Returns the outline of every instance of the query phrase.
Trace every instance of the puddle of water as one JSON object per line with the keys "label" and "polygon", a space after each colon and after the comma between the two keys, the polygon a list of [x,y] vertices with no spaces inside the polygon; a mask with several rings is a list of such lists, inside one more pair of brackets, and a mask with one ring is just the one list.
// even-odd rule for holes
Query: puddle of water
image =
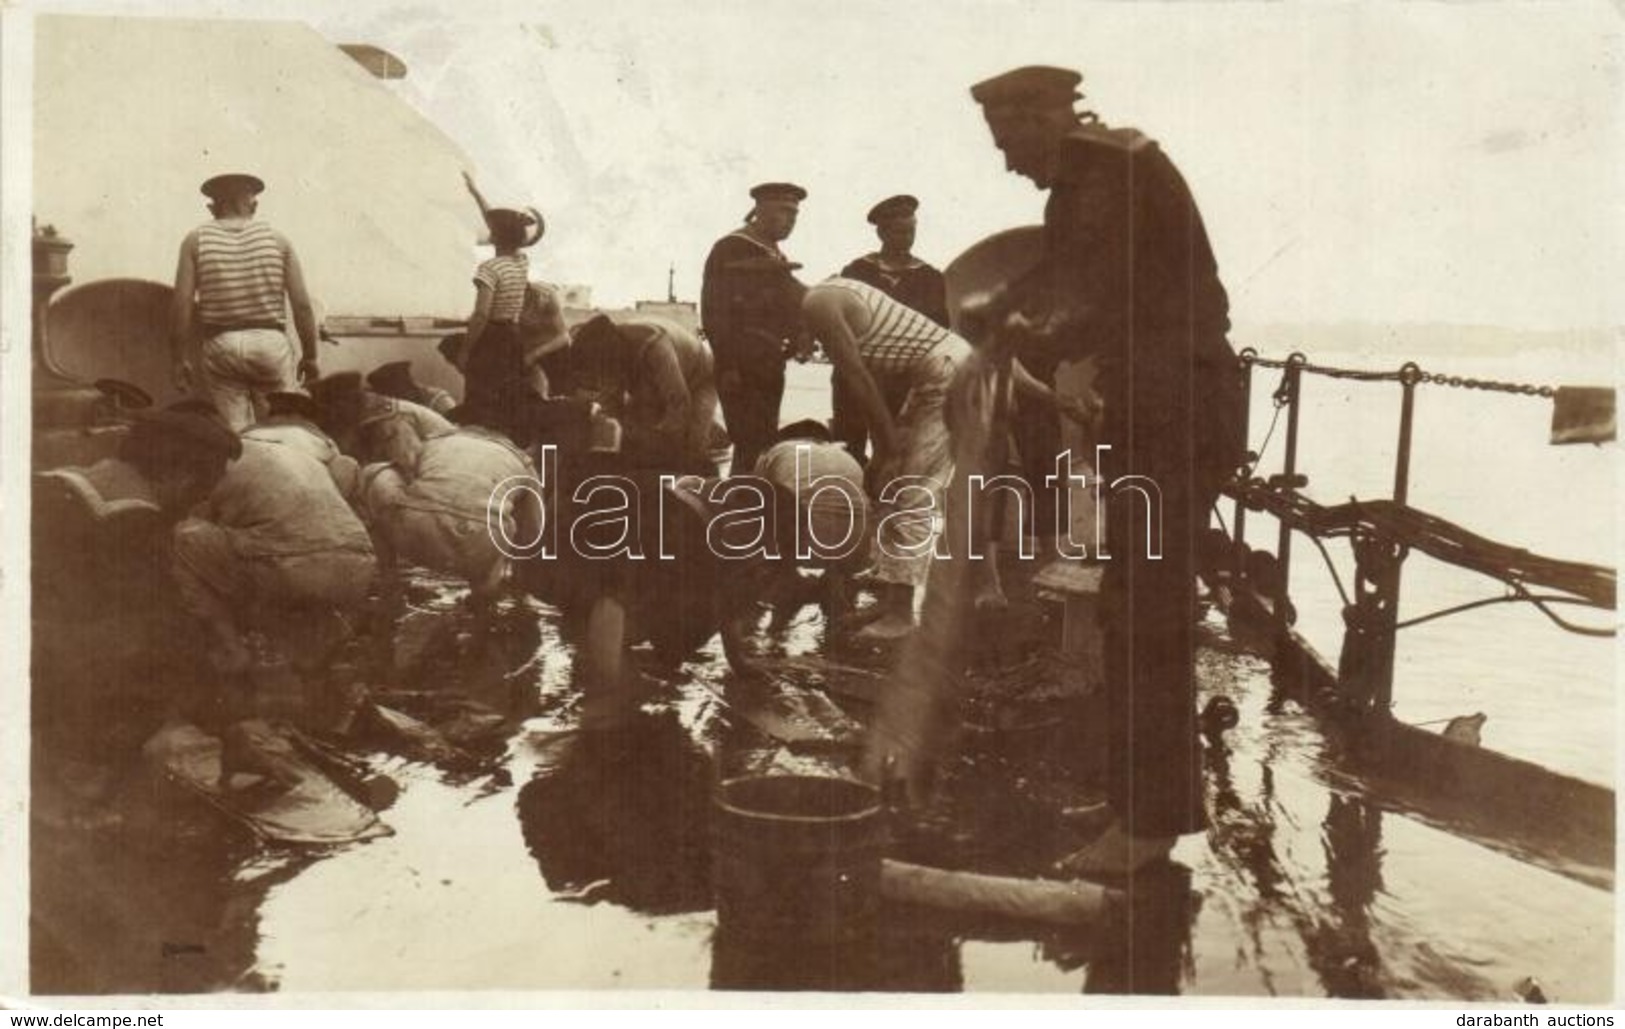
{"label": "puddle of water", "polygon": [[[1334,756],[1309,716],[1272,697],[1267,669],[1257,658],[1214,650],[1202,656],[1204,687],[1232,697],[1241,722],[1208,757],[1210,831],[1181,842],[1174,867],[1140,891],[1132,934],[1085,934],[889,909],[882,936],[842,953],[718,937],[710,902],[708,825],[712,784],[745,771],[828,768],[828,759],[775,744],[729,709],[726,665],[715,643],[677,672],[651,679],[648,720],[621,737],[588,739],[570,731],[578,700],[556,610],[528,601],[506,606],[490,648],[475,646],[448,584],[423,577],[413,590],[418,606],[451,624],[399,685],[462,692],[511,717],[475,768],[452,771],[376,752],[366,759],[400,788],[384,816],[394,836],[310,857],[277,856],[247,844],[207,814],[163,812],[168,831],[144,847],[119,847],[63,836],[36,860],[35,988],[84,993],[269,989],[287,992],[775,988],[1178,993],[1248,997],[1317,996],[1505,1000],[1514,981],[1533,974],[1557,1002],[1599,1002],[1612,996],[1612,894],[1518,862],[1327,785]],[[929,856],[987,871],[1030,876],[1074,846],[1053,815],[1088,773],[1075,738],[1056,732],[1009,739],[997,734],[969,744],[949,780],[958,786]],[[834,655],[846,672],[822,672],[814,658],[824,653],[819,618],[807,615],[769,646],[783,681],[806,686],[843,674],[857,691],[874,659],[861,653]],[[124,908],[109,932],[96,910],[124,892],[153,902]],[[163,956],[163,942],[204,948]]]}

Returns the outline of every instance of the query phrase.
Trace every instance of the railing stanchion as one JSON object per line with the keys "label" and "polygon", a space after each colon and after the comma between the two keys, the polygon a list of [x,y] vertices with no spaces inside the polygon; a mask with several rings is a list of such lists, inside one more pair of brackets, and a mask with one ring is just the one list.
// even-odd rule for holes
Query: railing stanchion
{"label": "railing stanchion", "polygon": [[[1238,485],[1233,507],[1233,538],[1231,572],[1238,583],[1246,573],[1246,511],[1245,496],[1246,482],[1244,478]],[[1238,355],[1242,385],[1244,438],[1250,439],[1251,423],[1251,397],[1255,350],[1249,346]],[[1255,462],[1249,452],[1241,471],[1249,475]]]}
{"label": "railing stanchion", "polygon": [[[1296,352],[1289,356],[1282,385],[1287,409],[1287,431],[1281,481],[1286,489],[1296,489],[1297,461],[1302,368],[1308,361],[1304,354]],[[1274,598],[1275,618],[1278,630],[1285,632],[1290,623],[1288,612],[1292,609],[1288,598],[1290,577],[1292,529],[1284,523],[1280,527],[1277,550],[1278,580]]]}
{"label": "railing stanchion", "polygon": [[1407,504],[1410,466],[1415,395],[1415,387],[1420,380],[1421,370],[1415,363],[1406,363],[1400,372],[1403,393],[1395,471],[1393,499],[1400,504]]}
{"label": "railing stanchion", "polygon": [[[1408,552],[1405,546],[1390,543],[1382,560],[1383,568],[1377,582],[1380,595],[1377,610],[1377,631],[1373,642],[1375,646],[1374,680],[1371,684],[1371,708],[1386,715],[1392,708],[1397,639],[1397,630],[1403,563]],[[1403,391],[1396,459],[1393,500],[1400,505],[1407,504],[1412,450],[1416,386],[1422,379],[1421,369],[1412,361],[1400,368],[1400,380]]]}

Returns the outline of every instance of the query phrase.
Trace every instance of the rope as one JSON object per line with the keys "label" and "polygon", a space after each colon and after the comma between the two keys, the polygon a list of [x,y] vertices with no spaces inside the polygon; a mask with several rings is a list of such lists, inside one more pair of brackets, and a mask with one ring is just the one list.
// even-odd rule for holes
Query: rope
{"label": "rope", "polygon": [[1321,509],[1316,516],[1321,530],[1367,526],[1379,534],[1429,554],[1439,560],[1497,578],[1521,590],[1523,582],[1530,581],[1580,597],[1599,607],[1615,607],[1615,572],[1611,569],[1545,557],[1480,537],[1444,519],[1389,501],[1368,501]]}
{"label": "rope", "polygon": [[[1596,608],[1615,608],[1615,572],[1608,568],[1546,557],[1485,539],[1439,517],[1389,501],[1352,502],[1334,507],[1324,507],[1295,492],[1275,490],[1253,479],[1236,487],[1248,507],[1263,510],[1313,538],[1372,534],[1420,551],[1446,563],[1485,574],[1520,590],[1526,582],[1571,594]],[[1549,610],[1543,612],[1568,627]],[[1540,607],[1540,597],[1529,600]]]}
{"label": "rope", "polygon": [[1558,626],[1574,634],[1603,638],[1615,636],[1614,629],[1600,629],[1578,625],[1560,617],[1546,605],[1551,602],[1556,601],[1567,603],[1585,603],[1581,601],[1562,597],[1555,598],[1541,597],[1529,593],[1520,582],[1512,586],[1526,599]]}
{"label": "rope", "polygon": [[1263,461],[1278,424],[1282,410],[1287,406],[1283,403],[1276,403],[1269,427],[1262,442],[1255,452],[1256,456],[1250,463],[1246,473],[1250,476]]}
{"label": "rope", "polygon": [[1311,534],[1309,538],[1317,548],[1324,562],[1345,607],[1353,606],[1353,602],[1345,588],[1334,563],[1329,553],[1319,537]]}
{"label": "rope", "polygon": [[1604,637],[1612,637],[1617,633],[1612,629],[1597,629],[1578,626],[1557,617],[1543,606],[1547,604],[1564,604],[1592,606],[1588,601],[1573,597],[1547,594],[1538,595],[1529,593],[1520,586],[1514,586],[1515,592],[1456,605],[1394,624],[1395,631],[1406,629],[1431,621],[1483,607],[1504,603],[1530,603],[1539,609],[1561,627],[1569,631],[1584,635]]}

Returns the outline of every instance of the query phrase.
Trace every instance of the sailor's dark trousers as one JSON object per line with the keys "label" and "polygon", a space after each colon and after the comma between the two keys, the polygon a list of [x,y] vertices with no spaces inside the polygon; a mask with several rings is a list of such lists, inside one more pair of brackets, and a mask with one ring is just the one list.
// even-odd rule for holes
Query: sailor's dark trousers
{"label": "sailor's dark trousers", "polygon": [[719,384],[718,394],[727,430],[734,447],[730,471],[732,475],[750,474],[760,453],[772,444],[779,428],[780,410],[785,387],[785,366],[782,360],[741,363],[739,386],[724,391]]}
{"label": "sailor's dark trousers", "polygon": [[1106,412],[1102,435],[1113,448],[1101,463],[1105,479],[1108,555],[1100,605],[1106,679],[1108,799],[1132,836],[1167,836],[1199,831],[1204,827],[1201,750],[1197,729],[1195,666],[1197,606],[1196,567],[1197,542],[1217,492],[1217,480],[1198,466],[1198,384],[1193,360],[1184,359],[1188,344],[1166,338],[1142,340],[1135,356],[1109,370],[1104,392]]}

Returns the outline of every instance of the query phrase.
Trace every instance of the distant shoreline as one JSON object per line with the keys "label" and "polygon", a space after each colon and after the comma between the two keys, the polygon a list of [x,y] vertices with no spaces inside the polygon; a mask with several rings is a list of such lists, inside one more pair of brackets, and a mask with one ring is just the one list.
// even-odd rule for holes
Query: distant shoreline
{"label": "distant shoreline", "polygon": [[1386,359],[1415,360],[1446,356],[1485,358],[1528,356],[1532,353],[1560,351],[1564,357],[1612,357],[1625,330],[1604,328],[1556,330],[1523,330],[1489,326],[1424,323],[1409,324],[1336,322],[1320,323],[1237,323],[1228,335],[1237,348],[1249,346],[1268,356],[1284,356],[1294,350],[1320,350],[1346,354],[1365,354]]}

